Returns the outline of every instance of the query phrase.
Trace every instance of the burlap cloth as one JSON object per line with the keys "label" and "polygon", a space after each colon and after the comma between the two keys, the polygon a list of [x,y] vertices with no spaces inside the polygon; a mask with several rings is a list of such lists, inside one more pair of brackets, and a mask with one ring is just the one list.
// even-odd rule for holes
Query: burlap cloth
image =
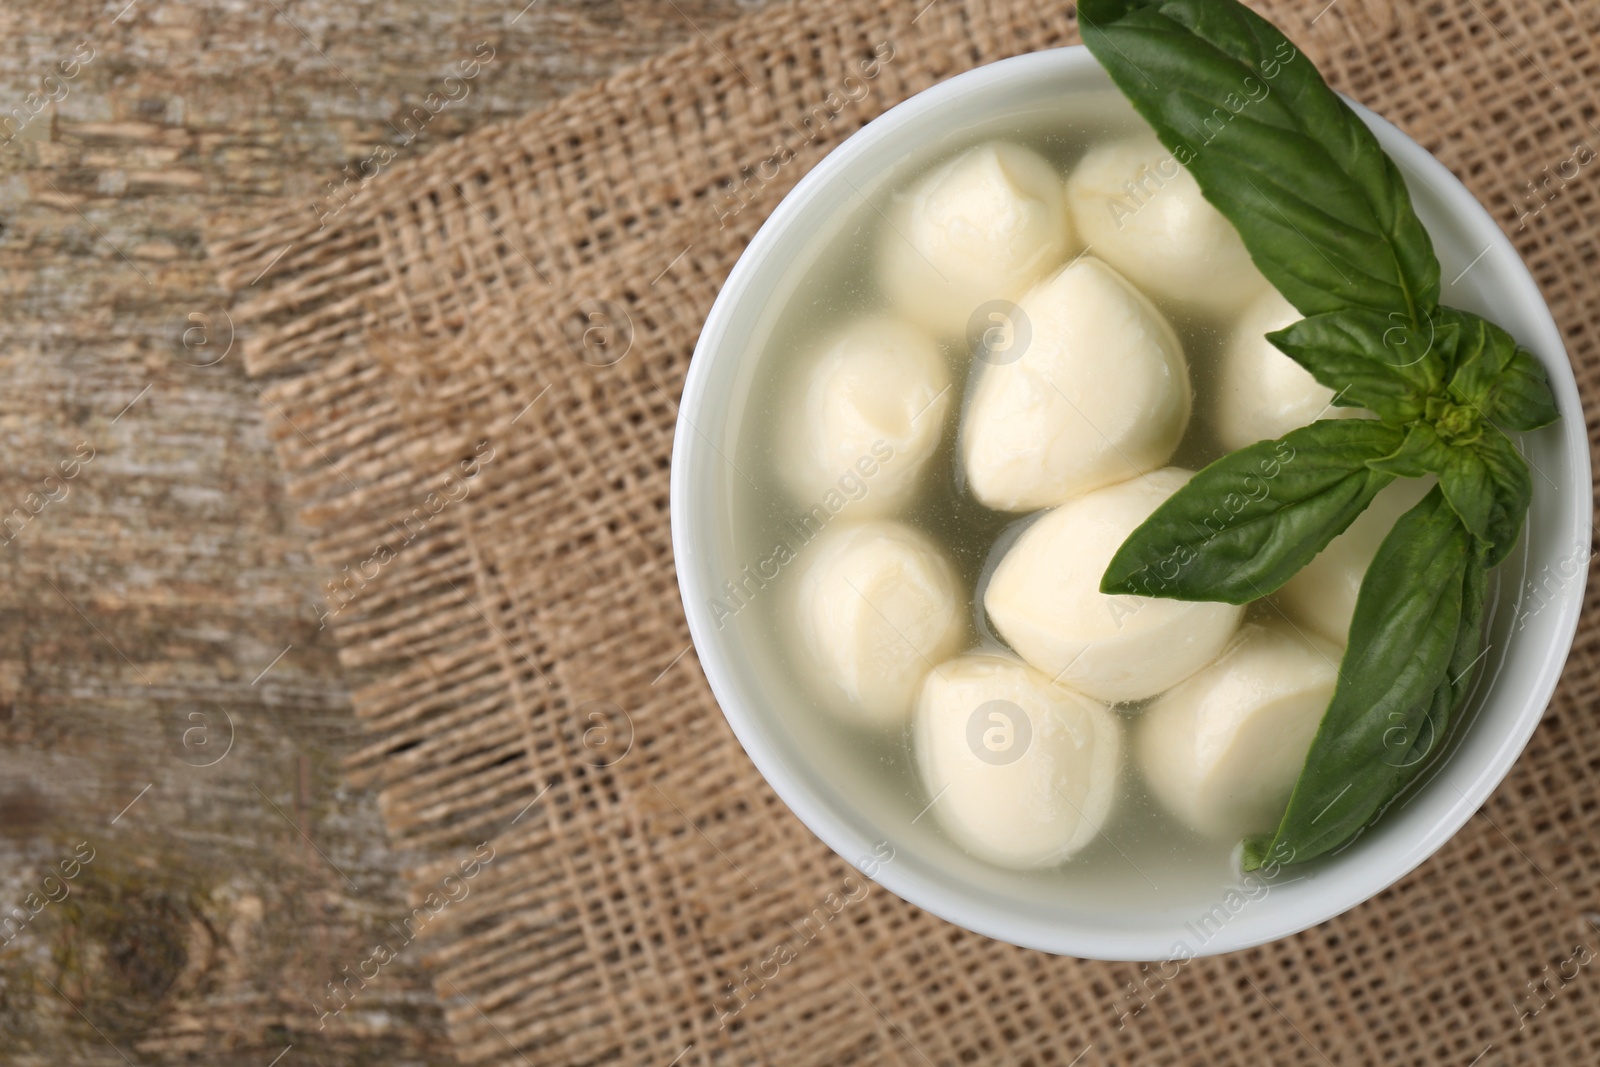
{"label": "burlap cloth", "polygon": [[[379,789],[394,844],[428,860],[409,874],[418,905],[487,840],[496,856],[425,932],[437,985],[463,1063],[861,1063],[1600,1063],[1600,848],[1594,830],[1600,806],[1600,629],[1589,612],[1557,695],[1531,745],[1486,807],[1434,858],[1379,898],[1295,938],[1177,969],[1078,961],[1009,947],[934,919],[874,885],[809,940],[795,931],[854,871],[799,824],[756,773],[719,714],[690,647],[674,578],[666,499],[675,406],[699,327],[740,249],[793,183],[842,138],[910,94],[981,63],[1077,40],[1071,9],[1021,0],[814,0],[767,9],[518,122],[486,130],[381,176],[321,227],[302,203],[215,247],[253,374],[261,379],[287,474],[334,588],[328,608],[346,663],[380,679],[353,695],[370,740],[348,770]],[[1593,4],[1451,0],[1397,13],[1381,0],[1261,4],[1344,90],[1430,147],[1502,219],[1552,302],[1590,408],[1600,396],[1599,168],[1574,148],[1600,145],[1592,120],[1600,14]],[[894,57],[806,143],[798,130],[885,40]],[[796,949],[774,978],[770,958],[781,943]],[[733,1016],[733,984],[759,993]],[[763,166],[784,141],[795,158]]]}

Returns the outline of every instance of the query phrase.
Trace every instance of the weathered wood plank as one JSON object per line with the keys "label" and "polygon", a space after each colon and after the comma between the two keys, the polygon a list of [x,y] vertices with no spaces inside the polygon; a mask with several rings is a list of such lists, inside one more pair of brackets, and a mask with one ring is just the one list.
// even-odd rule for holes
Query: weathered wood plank
{"label": "weathered wood plank", "polygon": [[740,3],[661,0],[520,3],[318,0],[241,4],[101,3],[0,9],[0,141],[0,254],[0,581],[0,1043],[9,1064],[266,1063],[445,1063],[451,1059],[419,941],[355,993],[347,1010],[320,1022],[317,1007],[409,910],[399,873],[412,861],[388,848],[374,796],[344,785],[340,761],[359,741],[332,648],[314,620],[320,584],[282,491],[270,439],[296,431],[261,407],[233,352],[202,238],[237,227],[277,197],[325,205],[329,184],[379,145],[404,143],[406,119],[456,62],[486,43],[495,55],[468,95],[433,116],[406,154],[536,106],[741,13]]}

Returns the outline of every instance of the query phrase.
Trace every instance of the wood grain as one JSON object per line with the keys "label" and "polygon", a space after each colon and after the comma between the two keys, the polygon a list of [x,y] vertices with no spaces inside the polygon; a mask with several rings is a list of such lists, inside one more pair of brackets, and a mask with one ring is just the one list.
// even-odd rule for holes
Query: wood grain
{"label": "wood grain", "polygon": [[[340,764],[358,740],[333,648],[316,621],[321,585],[282,491],[271,439],[299,431],[263,407],[241,368],[204,246],[284,197],[326,211],[343,173],[382,144],[409,155],[486,123],[524,112],[742,13],[744,4],[679,0],[519,3],[317,0],[114,3],[7,6],[0,15],[0,276],[3,280],[0,416],[0,740],[0,1044],[12,1064],[233,1063],[446,1063],[452,1060],[426,971],[428,938],[420,938],[330,1016],[331,993],[410,910],[399,874],[417,860],[389,848],[374,795],[347,785]],[[496,56],[466,95],[433,115],[414,139],[406,121],[458,62],[486,43]]]}

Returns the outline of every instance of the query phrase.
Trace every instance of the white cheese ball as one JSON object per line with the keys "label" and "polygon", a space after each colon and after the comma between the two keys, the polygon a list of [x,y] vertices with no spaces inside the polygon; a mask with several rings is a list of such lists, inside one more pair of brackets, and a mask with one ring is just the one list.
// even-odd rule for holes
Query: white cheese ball
{"label": "white cheese ball", "polygon": [[1085,244],[1154,298],[1176,302],[1198,312],[1234,313],[1266,283],[1232,224],[1203,197],[1195,179],[1150,132],[1093,147],[1073,170],[1067,181],[1067,197],[1076,229]]}
{"label": "white cheese ball", "polygon": [[1111,558],[1133,530],[1193,475],[1187,471],[1168,467],[1085,495],[1044,514],[1023,532],[995,569],[984,594],[984,605],[998,632],[1027,662],[1053,679],[1108,703],[1140,700],[1164,691],[1214,660],[1238,627],[1242,606],[1103,594],[1098,587]]}
{"label": "white cheese ball", "polygon": [[1285,622],[1246,623],[1217,661],[1157,698],[1142,712],[1134,728],[1133,753],[1153,794],[1180,820],[1203,835],[1232,838],[1272,831],[1279,823],[1318,726],[1335,690],[1343,646],[1301,633]]}
{"label": "white cheese ball", "polygon": [[801,555],[803,567],[795,592],[800,645],[810,667],[816,672],[819,690],[843,718],[867,727],[888,728],[906,723],[919,685],[932,666],[955,652],[965,638],[970,604],[950,557],[924,534],[902,523],[881,520],[827,528]]}
{"label": "white cheese ball", "polygon": [[853,322],[795,371],[799,379],[790,394],[797,399],[781,412],[779,467],[792,495],[803,507],[819,503],[832,491],[848,497],[853,517],[882,516],[899,508],[915,495],[920,478],[939,444],[954,397],[948,365],[932,335],[906,322],[887,316],[872,316]]}
{"label": "white cheese ball", "polygon": [[968,851],[990,862],[1013,868],[1036,868],[1057,864],[1093,841],[1111,813],[1121,762],[1120,723],[1103,705],[1060,685],[1011,657],[970,653],[944,663],[927,676],[917,701],[913,731],[915,755],[929,796],[938,796],[930,809],[943,829]]}
{"label": "white cheese ball", "polygon": [[1266,288],[1246,309],[1223,348],[1217,382],[1216,431],[1219,442],[1230,451],[1261,441],[1274,439],[1318,419],[1357,417],[1360,409],[1330,406],[1336,392],[1318,383],[1309,372],[1270,343],[1264,336],[1299,321],[1303,316],[1273,288]]}
{"label": "white cheese ball", "polygon": [[1044,508],[1159,467],[1170,458],[1186,428],[1191,408],[1190,380],[1182,348],[1170,324],[1148,300],[1105,263],[1086,254],[1029,292],[1020,303],[1030,334],[1017,356],[1006,361],[974,361],[975,380],[961,428],[961,456],[965,480],[978,501],[1002,511]]}
{"label": "white cheese ball", "polygon": [[1288,614],[1301,624],[1332,640],[1345,643],[1362,581],[1377,551],[1395,522],[1422,499],[1437,481],[1431,476],[1424,478],[1399,478],[1383,489],[1342,534],[1332,540],[1324,550],[1285,583],[1275,595]]}
{"label": "white cheese ball", "polygon": [[994,142],[971,148],[924,177],[891,206],[881,238],[880,270],[885,290],[896,309],[941,335],[964,336],[975,312],[988,301],[1014,300],[1043,274],[1064,262],[1074,245],[1064,198],[1063,181],[1054,168],[1037,153],[1013,144]]}

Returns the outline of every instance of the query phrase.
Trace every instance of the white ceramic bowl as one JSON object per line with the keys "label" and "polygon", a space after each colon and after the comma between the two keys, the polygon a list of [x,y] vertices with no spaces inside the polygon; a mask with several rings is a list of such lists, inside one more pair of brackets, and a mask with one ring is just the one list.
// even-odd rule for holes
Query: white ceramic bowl
{"label": "white ceramic bowl", "polygon": [[682,596],[699,660],[732,728],[761,773],[799,818],[829,846],[897,895],[962,927],[1022,946],[1089,958],[1149,960],[1218,953],[1257,945],[1313,926],[1377,894],[1426,859],[1463,825],[1505,775],[1541,718],[1569,650],[1580,609],[1590,543],[1590,463],[1582,409],[1560,335],[1529,273],[1495,222],[1448,170],[1388,122],[1357,107],[1402,171],[1442,262],[1446,302],[1488,315],[1533,350],[1548,369],[1563,421],[1521,439],[1535,472],[1533,501],[1525,534],[1502,572],[1489,626],[1486,664],[1449,749],[1416,787],[1343,852],[1286,870],[1267,885],[1252,882],[1232,898],[1189,890],[1178,878],[1148,892],[1073,895],[1046,875],[999,871],[967,856],[917,814],[927,798],[885,778],[885,774],[791,694],[756,626],[718,623],[709,604],[740,569],[729,497],[741,429],[762,338],[817,246],[911,157],[925,157],[964,131],[1056,110],[1104,106],[1115,90],[1087,49],[1073,47],[1012,58],[955,77],[892,109],[837,148],[783,200],[740,258],[707,319],[688,375],[674,445],[671,486],[672,533]]}

